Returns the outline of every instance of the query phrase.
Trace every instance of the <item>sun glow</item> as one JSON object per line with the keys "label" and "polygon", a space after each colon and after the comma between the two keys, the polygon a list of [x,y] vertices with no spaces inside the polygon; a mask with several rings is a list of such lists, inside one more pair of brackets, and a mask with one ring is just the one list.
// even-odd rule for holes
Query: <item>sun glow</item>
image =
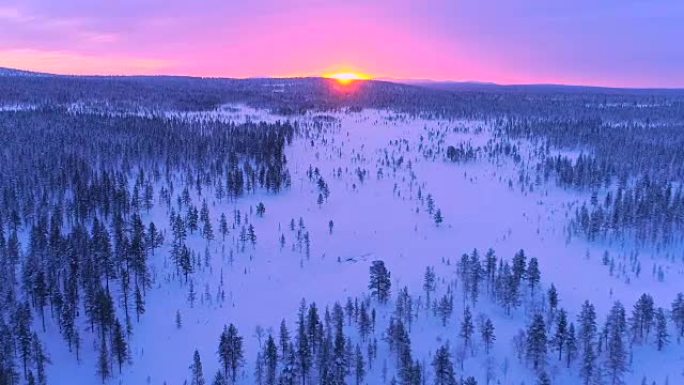
{"label": "sun glow", "polygon": [[353,72],[342,72],[338,73],[332,73],[323,75],[324,78],[332,79],[336,80],[339,84],[345,85],[349,84],[355,81],[364,80],[370,80],[371,78],[369,75],[361,73]]}

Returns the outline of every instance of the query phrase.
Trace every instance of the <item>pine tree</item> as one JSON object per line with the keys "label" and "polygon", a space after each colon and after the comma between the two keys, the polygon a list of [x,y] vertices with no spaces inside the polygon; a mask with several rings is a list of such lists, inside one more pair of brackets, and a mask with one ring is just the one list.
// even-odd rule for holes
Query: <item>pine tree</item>
{"label": "pine tree", "polygon": [[227,221],[225,214],[226,213],[222,213],[220,219],[220,223],[219,225],[221,234],[224,241],[227,234],[229,233]]}
{"label": "pine tree", "polygon": [[435,374],[434,385],[456,385],[455,375],[448,344],[441,346],[436,352],[432,364]]}
{"label": "pine tree", "polygon": [[337,320],[335,327],[335,334],[333,344],[333,353],[332,358],[333,368],[332,377],[335,384],[344,384],[344,380],[346,375],[349,371],[350,364],[347,359],[346,350],[346,340],[343,331],[343,322]]}
{"label": "pine tree", "polygon": [[288,348],[287,352],[287,356],[283,358],[283,368],[280,377],[279,381],[279,385],[296,385],[299,375],[297,362],[294,351]]}
{"label": "pine tree", "polygon": [[452,313],[453,309],[453,297],[449,294],[445,294],[440,300],[437,307],[437,311],[440,317],[443,326],[446,326],[447,321],[450,317]]}
{"label": "pine tree", "polygon": [[370,268],[370,278],[369,289],[371,290],[371,294],[377,298],[381,303],[385,303],[389,298],[391,284],[390,273],[386,268],[384,262],[380,260],[372,261],[372,265]]}
{"label": "pine tree", "polygon": [[468,306],[466,306],[461,324],[459,336],[463,339],[465,348],[472,347],[472,335],[474,332],[474,327],[470,310]]}
{"label": "pine tree", "polygon": [[106,345],[104,339],[100,344],[100,348],[97,368],[97,372],[101,379],[104,384],[106,380],[110,375],[109,353]]}
{"label": "pine tree", "polygon": [[470,298],[474,307],[476,303],[478,298],[480,287],[480,282],[482,278],[483,273],[482,272],[483,270],[479,259],[479,255],[476,248],[470,256],[468,260],[466,281],[469,282],[467,286],[468,290],[467,294]]}
{"label": "pine tree", "polygon": [[215,239],[214,238],[214,232],[213,227],[210,220],[206,220],[203,224],[202,233],[205,239],[210,242]]}
{"label": "pine tree", "polygon": [[[0,361],[0,383],[7,384],[18,384],[20,376],[15,365],[15,361],[13,358],[15,354],[13,343],[14,345],[14,339],[12,330],[4,321],[2,317],[0,317],[0,357],[2,358]],[[0,229],[2,228],[0,224]]]}
{"label": "pine tree", "polygon": [[185,278],[185,282],[187,283],[189,274],[193,273],[193,265],[192,261],[191,252],[186,245],[183,245],[180,252],[179,263],[179,267]]}
{"label": "pine tree", "polygon": [[545,372],[541,372],[539,376],[537,381],[537,385],[551,385],[551,381],[547,373],[544,371]]}
{"label": "pine tree", "polygon": [[141,292],[139,286],[136,285],[135,296],[135,302],[136,318],[139,323],[140,316],[144,314],[145,312],[145,302]]}
{"label": "pine tree", "polygon": [[489,248],[485,256],[485,274],[489,285],[493,284],[496,276],[497,268],[497,258],[493,249]]}
{"label": "pine tree", "polygon": [[228,384],[224,375],[220,370],[217,370],[217,371],[212,382],[212,385],[228,385]]}
{"label": "pine tree", "polygon": [[191,380],[190,385],[205,385],[205,380],[203,374],[202,364],[198,350],[195,350],[193,356],[193,361],[189,368],[190,368],[191,372]]}
{"label": "pine tree", "polygon": [[526,275],[529,287],[532,295],[534,295],[534,290],[538,285],[541,279],[541,274],[539,269],[538,262],[537,258],[531,257],[529,263],[527,267]]}
{"label": "pine tree", "polygon": [[494,332],[495,332],[494,326],[491,319],[487,318],[484,322],[481,329],[481,333],[482,339],[484,343],[486,353],[489,354],[493,343],[496,339]]}
{"label": "pine tree", "polygon": [[28,303],[20,304],[15,311],[13,319],[14,333],[19,349],[19,355],[22,359],[24,372],[24,377],[26,378],[28,374],[28,362],[31,355],[32,339],[33,336],[30,328],[32,321],[32,316]]}
{"label": "pine tree", "polygon": [[679,331],[679,336],[684,338],[684,293],[678,293],[676,299],[673,301],[671,309],[671,317]]}
{"label": "pine tree", "polygon": [[252,245],[255,245],[256,243],[257,238],[254,226],[250,223],[247,229],[247,235]]}
{"label": "pine tree", "polygon": [[565,348],[568,336],[567,314],[562,308],[559,313],[558,320],[556,326],[556,330],[551,342],[554,348],[558,353],[558,360],[561,361],[562,357],[563,349]]}
{"label": "pine tree", "polygon": [[516,284],[518,287],[520,283],[525,276],[527,268],[526,256],[524,250],[520,249],[515,255],[512,261],[512,272],[515,279]]}
{"label": "pine tree", "polygon": [[624,339],[624,335],[626,331],[626,325],[625,312],[624,308],[620,302],[616,302],[611,310],[606,323],[608,330],[608,337],[606,361],[606,366],[611,385],[622,385],[624,382],[623,377],[624,373],[627,369],[627,362],[628,354]]}
{"label": "pine tree", "polygon": [[288,351],[290,348],[290,335],[286,324],[284,319],[281,320],[280,329],[279,340],[281,352],[281,356],[284,360],[288,356]]}
{"label": "pine tree", "polygon": [[512,272],[510,265],[506,262],[499,271],[499,276],[497,276],[496,288],[497,296],[502,304],[506,308],[506,313],[510,315],[511,309],[515,307],[519,304],[519,284]]}
{"label": "pine tree", "polygon": [[527,332],[526,349],[526,358],[531,361],[535,370],[541,369],[545,362],[547,350],[547,341],[545,323],[542,315],[536,314],[533,318],[533,320],[529,327]]}
{"label": "pine tree", "polygon": [[298,360],[299,372],[301,373],[302,381],[302,385],[305,385],[312,365],[312,357],[311,350],[305,317],[305,305],[303,301],[300,309],[297,327],[296,346],[296,356]]}
{"label": "pine tree", "polygon": [[632,315],[630,321],[633,341],[642,341],[647,337],[654,322],[655,314],[654,302],[652,297],[647,294],[643,294],[636,303],[633,308]]}
{"label": "pine tree", "polygon": [[354,365],[355,368],[354,372],[356,383],[356,385],[360,385],[364,378],[366,373],[365,368],[365,364],[361,350],[357,343],[355,350]]}
{"label": "pine tree", "polygon": [[580,375],[583,380],[583,385],[590,385],[592,382],[597,372],[596,363],[596,355],[593,344],[584,345],[582,359],[580,370]]}
{"label": "pine tree", "polygon": [[46,281],[45,274],[41,269],[35,275],[33,286],[33,296],[38,307],[41,317],[41,322],[43,331],[45,332],[45,318],[44,309],[47,304],[48,294],[48,290]]}
{"label": "pine tree", "polygon": [[436,279],[433,267],[428,266],[425,271],[424,278],[423,288],[426,293],[426,303],[429,305],[425,307],[429,309],[430,299],[430,294],[435,291],[436,287]]}
{"label": "pine tree", "polygon": [[147,246],[152,252],[154,255],[154,250],[159,247],[163,244],[164,238],[157,228],[153,221],[149,223],[147,234]]}
{"label": "pine tree", "polygon": [[583,380],[584,385],[589,385],[597,372],[596,361],[597,355],[595,349],[595,340],[597,331],[596,318],[596,314],[593,305],[587,301],[585,301],[578,319],[579,331],[578,329],[579,344],[582,356],[582,360],[580,370],[580,374]]}
{"label": "pine tree", "polygon": [[658,351],[660,351],[668,344],[669,340],[669,336],[667,328],[667,321],[664,310],[662,308],[658,308],[655,315],[656,323],[656,334],[655,338]]}
{"label": "pine tree", "polygon": [[565,342],[566,362],[566,367],[569,368],[572,363],[577,357],[577,353],[578,349],[575,331],[574,323],[570,323],[568,330],[567,337]]}
{"label": "pine tree", "polygon": [[35,378],[32,371],[30,371],[28,372],[27,381],[27,385],[37,385],[36,382]]}
{"label": "pine tree", "polygon": [[361,338],[365,341],[370,333],[371,329],[371,320],[366,307],[365,302],[362,302],[360,307],[358,327]]}
{"label": "pine tree", "polygon": [[231,379],[232,383],[236,382],[237,371],[243,363],[244,358],[243,345],[242,347],[243,339],[238,334],[237,328],[231,323],[228,327],[224,326],[224,329],[220,337],[218,352],[219,358],[224,370],[224,377]]}
{"label": "pine tree", "polygon": [[[42,385],[46,385],[47,381],[45,366],[51,362],[44,350],[38,336],[34,332],[32,340],[32,350],[33,360],[36,368],[37,384]],[[0,359],[0,368],[5,367],[4,363]],[[1,368],[0,372],[2,372]]]}
{"label": "pine tree", "polygon": [[270,334],[267,340],[263,357],[266,369],[265,385],[275,385],[276,381],[276,373],[278,362],[278,350],[275,342],[272,336]]}
{"label": "pine tree", "polygon": [[125,336],[122,328],[120,323],[117,318],[114,325],[114,331],[112,342],[112,353],[116,358],[118,365],[119,369],[119,373],[121,373],[122,366],[124,362],[128,359],[129,355],[128,348]]}
{"label": "pine tree", "polygon": [[255,364],[254,377],[257,385],[263,385],[264,381],[264,361],[263,356],[261,352],[258,352],[256,357]]}
{"label": "pine tree", "polygon": [[439,226],[443,221],[443,217],[440,209],[437,209],[434,214],[434,216],[433,218],[436,226]]}
{"label": "pine tree", "polygon": [[266,209],[264,204],[263,202],[259,202],[256,207],[256,213],[259,217],[263,217],[265,213]]}
{"label": "pine tree", "polygon": [[549,306],[549,311],[551,314],[555,314],[555,312],[558,306],[559,302],[557,289],[556,289],[554,284],[552,284],[547,293],[547,297]]}
{"label": "pine tree", "polygon": [[188,294],[187,298],[190,304],[191,309],[192,308],[194,307],[194,303],[196,299],[196,292],[194,288],[194,281],[192,280],[190,280],[190,282],[188,290]]}

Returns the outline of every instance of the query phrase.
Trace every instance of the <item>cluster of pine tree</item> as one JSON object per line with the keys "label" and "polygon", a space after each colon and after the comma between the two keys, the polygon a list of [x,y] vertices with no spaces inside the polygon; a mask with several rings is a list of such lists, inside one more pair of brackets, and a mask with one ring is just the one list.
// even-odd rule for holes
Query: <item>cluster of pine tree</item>
{"label": "cluster of pine tree", "polygon": [[619,187],[614,191],[607,192],[604,198],[599,201],[597,194],[593,195],[589,205],[583,204],[576,212],[573,221],[575,232],[584,235],[591,240],[622,237],[626,233],[633,236],[639,241],[643,242],[667,244],[682,242],[681,232],[684,227],[684,195],[681,185],[675,188],[672,183],[658,182],[645,177],[639,180],[633,187]]}
{"label": "cluster of pine tree", "polygon": [[[587,111],[582,119],[574,116],[535,117],[530,116],[498,122],[503,141],[506,136],[514,138],[525,137],[537,146],[538,163],[535,168],[538,174],[535,183],[554,177],[561,187],[595,191],[590,202],[577,209],[572,225],[574,232],[586,236],[590,239],[635,237],[641,242],[668,244],[683,241],[679,235],[684,223],[684,200],[680,184],[684,179],[684,135],[681,129],[681,121],[677,119],[678,104],[650,99],[641,103],[650,107],[637,109],[626,103],[615,103],[619,108],[603,108],[599,111]],[[566,155],[550,156],[551,149],[576,151],[580,154],[574,159]],[[596,196],[603,190],[606,199],[599,201]],[[653,115],[658,110],[664,115]],[[524,183],[532,185],[525,178]]]}
{"label": "cluster of pine tree", "polygon": [[[488,356],[496,340],[495,327],[491,319],[480,314],[476,320],[471,309],[477,308],[480,291],[485,292],[509,313],[524,304],[527,312],[531,312],[531,322],[513,338],[519,359],[538,375],[538,384],[551,384],[551,367],[563,367],[572,373],[578,373],[584,384],[622,384],[630,365],[631,348],[635,345],[650,345],[659,351],[664,349],[670,341],[670,320],[674,323],[678,338],[684,337],[684,294],[679,294],[669,309],[656,307],[653,299],[648,293],[641,296],[629,315],[620,302],[615,302],[603,324],[599,325],[595,308],[588,300],[584,303],[574,323],[567,311],[560,306],[559,294],[552,284],[546,291],[541,284],[541,274],[536,258],[528,258],[522,249],[509,261],[499,258],[491,248],[481,260],[477,250],[463,255],[457,265],[458,279],[451,282],[439,278],[431,267],[426,268],[423,285],[424,296],[413,297],[405,287],[397,291],[393,302],[394,310],[387,316],[391,285],[390,273],[383,261],[374,261],[370,266],[369,297],[348,299],[346,304],[335,303],[331,308],[326,307],[322,315],[315,303],[307,305],[303,300],[297,317],[296,330],[293,337],[284,319],[277,335],[257,332],[261,348],[256,357],[254,379],[260,385],[293,384],[362,384],[369,372],[381,365],[382,383],[409,385],[432,383],[439,385],[477,385],[477,380],[462,369],[467,355],[473,356],[480,346]],[[455,346],[448,341],[437,348],[429,361],[414,357],[410,330],[422,313],[439,318],[445,327],[452,316],[456,286],[462,289],[463,310],[459,325],[453,333]],[[388,354],[378,361],[379,341],[384,341]],[[449,282],[442,296],[435,297],[439,282]],[[487,368],[487,384],[496,377],[493,368]],[[224,384],[223,374],[217,373],[214,384]],[[388,370],[388,360],[392,361],[393,373]]]}
{"label": "cluster of pine tree", "polygon": [[[0,298],[0,384],[35,383],[46,384],[45,365],[50,362],[38,336],[50,328],[55,327],[78,360],[83,349],[92,346],[98,351],[97,371],[103,382],[130,361],[129,338],[133,332],[133,325],[145,312],[146,292],[155,280],[151,267],[153,252],[165,244],[164,230],[151,221],[149,213],[158,206],[170,213],[173,233],[172,256],[186,280],[193,270],[194,252],[182,242],[186,233],[199,232],[207,241],[215,237],[207,202],[203,199],[200,210],[191,202],[190,194],[201,197],[204,189],[213,189],[218,199],[233,199],[260,189],[276,192],[290,184],[283,148],[294,135],[294,127],[288,124],[248,123],[241,125],[216,121],[194,121],[157,115],[139,116],[76,112],[65,109],[44,107],[33,110],[0,112],[0,136],[14,139],[5,143],[0,158]],[[250,224],[246,234],[255,243],[254,229]],[[227,233],[227,223],[219,225],[222,235]]]}

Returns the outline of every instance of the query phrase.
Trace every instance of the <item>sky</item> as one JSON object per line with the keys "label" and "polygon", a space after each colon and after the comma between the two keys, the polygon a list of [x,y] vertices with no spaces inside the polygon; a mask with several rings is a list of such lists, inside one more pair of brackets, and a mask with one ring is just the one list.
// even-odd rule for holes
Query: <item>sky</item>
{"label": "sky", "polygon": [[265,0],[0,0],[0,66],[55,73],[76,74],[170,74],[216,77],[268,77],[317,76],[334,72],[361,72],[377,78],[496,82],[506,84],[550,83],[634,87],[684,87],[684,0]]}

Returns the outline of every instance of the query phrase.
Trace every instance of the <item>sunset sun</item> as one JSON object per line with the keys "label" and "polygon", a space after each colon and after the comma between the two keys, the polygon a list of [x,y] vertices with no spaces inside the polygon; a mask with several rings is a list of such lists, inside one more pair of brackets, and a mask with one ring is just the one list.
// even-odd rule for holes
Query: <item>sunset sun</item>
{"label": "sunset sun", "polygon": [[323,75],[324,78],[333,79],[340,83],[344,85],[349,84],[355,81],[362,80],[370,80],[371,76],[370,75],[357,72],[339,72],[335,73],[331,73]]}

